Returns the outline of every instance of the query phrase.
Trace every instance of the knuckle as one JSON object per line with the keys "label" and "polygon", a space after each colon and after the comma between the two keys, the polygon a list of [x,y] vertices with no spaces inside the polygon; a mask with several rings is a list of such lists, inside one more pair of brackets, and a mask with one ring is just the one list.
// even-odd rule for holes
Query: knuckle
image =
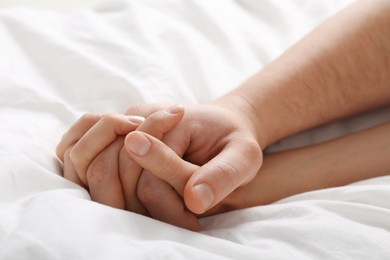
{"label": "knuckle", "polygon": [[247,162],[248,165],[252,165],[253,166],[249,169],[253,169],[247,173],[248,177],[250,179],[251,179],[255,176],[260,168],[262,163],[263,163],[263,152],[261,149],[259,144],[255,141],[251,141],[245,146],[245,150],[244,153],[246,154]]}
{"label": "knuckle", "polygon": [[112,113],[108,114],[107,114],[103,116],[102,117],[101,119],[103,123],[111,125],[115,123],[116,122],[118,118],[116,117],[118,116]]}
{"label": "knuckle", "polygon": [[128,132],[132,129],[128,127],[132,126],[129,121],[125,121],[122,117],[124,115],[112,114],[106,114],[101,120],[102,125],[109,128],[111,132],[117,134],[115,135],[120,135],[128,133]]}
{"label": "knuckle", "polygon": [[70,160],[73,164],[75,168],[79,168],[83,161],[79,152],[79,150],[77,146],[76,146],[72,148],[68,154],[68,156]]}
{"label": "knuckle", "polygon": [[250,141],[245,145],[244,149],[244,153],[246,158],[247,158],[245,163],[249,166],[248,171],[245,173],[243,181],[246,183],[254,178],[261,166],[263,158],[262,151],[259,145],[256,141]]}
{"label": "knuckle", "polygon": [[99,160],[100,161],[93,161],[90,166],[89,166],[86,174],[86,178],[89,185],[98,185],[105,182],[111,175],[112,177],[113,169],[109,162],[108,162],[104,160],[103,161]]}
{"label": "knuckle", "polygon": [[78,175],[82,175],[84,176],[85,174],[87,162],[87,158],[84,157],[82,152],[78,148],[78,146],[74,146],[69,153],[69,158],[74,168],[78,174]]}
{"label": "knuckle", "polygon": [[85,178],[84,168],[83,161],[75,152],[74,154],[74,149],[72,146],[72,149],[69,149],[65,152],[64,157],[64,162],[70,162],[73,166],[74,170],[75,170],[77,175],[83,183],[85,185],[87,185]]}
{"label": "knuckle", "polygon": [[147,205],[156,204],[160,203],[163,199],[163,193],[159,187],[153,179],[147,178],[143,178],[144,173],[140,178],[138,183],[137,190],[137,195],[139,199],[143,204]]}
{"label": "knuckle", "polygon": [[64,153],[64,162],[72,162],[70,158],[70,154],[71,148],[67,149]]}
{"label": "knuckle", "polygon": [[239,184],[238,182],[240,174],[238,170],[235,166],[230,163],[226,161],[224,161],[217,165],[217,169],[219,173],[222,178],[220,179],[224,180],[223,183],[224,183],[230,187],[235,187],[239,186],[240,182]]}
{"label": "knuckle", "polygon": [[84,122],[88,124],[92,124],[101,118],[101,115],[96,113],[87,113],[83,114],[80,118],[80,121]]}
{"label": "knuckle", "polygon": [[262,158],[262,151],[258,143],[254,141],[251,141],[247,143],[245,147],[245,152],[251,160],[258,160]]}
{"label": "knuckle", "polygon": [[134,125],[130,124],[130,121],[125,120],[123,115],[112,113],[111,114],[107,114],[102,117],[100,126],[104,126],[105,128],[109,128],[111,132],[117,135],[127,134],[130,130],[133,130]]}

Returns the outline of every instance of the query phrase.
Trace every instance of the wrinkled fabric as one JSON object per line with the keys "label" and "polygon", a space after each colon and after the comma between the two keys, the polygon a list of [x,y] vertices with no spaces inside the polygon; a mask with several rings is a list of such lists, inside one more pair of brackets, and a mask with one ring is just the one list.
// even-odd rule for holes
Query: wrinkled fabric
{"label": "wrinkled fabric", "polygon": [[[377,178],[342,187],[315,191],[293,196],[272,204],[232,212],[202,219],[203,231],[198,233],[188,231],[142,216],[92,202],[85,190],[61,177],[61,166],[55,155],[55,147],[62,135],[79,116],[86,112],[123,112],[132,104],[143,102],[206,102],[229,91],[275,58],[318,24],[351,1],[313,1],[305,0],[275,1],[267,0],[207,1],[155,0],[104,2],[95,9],[84,9],[63,12],[27,9],[0,10],[0,259],[387,259],[390,255],[390,176]],[[390,119],[390,109],[384,110],[316,129],[282,141],[270,148],[269,152],[321,141]]]}

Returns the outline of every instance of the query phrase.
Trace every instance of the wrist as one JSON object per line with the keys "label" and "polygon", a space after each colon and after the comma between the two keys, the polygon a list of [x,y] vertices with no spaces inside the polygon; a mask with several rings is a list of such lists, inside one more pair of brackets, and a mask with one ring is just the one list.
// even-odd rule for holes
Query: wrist
{"label": "wrist", "polygon": [[239,117],[243,119],[246,123],[249,129],[253,135],[256,139],[261,149],[265,149],[268,145],[268,136],[266,133],[266,128],[262,125],[261,120],[258,116],[254,107],[248,98],[237,91],[234,91],[211,102],[211,104],[219,106],[229,110],[239,115]]}

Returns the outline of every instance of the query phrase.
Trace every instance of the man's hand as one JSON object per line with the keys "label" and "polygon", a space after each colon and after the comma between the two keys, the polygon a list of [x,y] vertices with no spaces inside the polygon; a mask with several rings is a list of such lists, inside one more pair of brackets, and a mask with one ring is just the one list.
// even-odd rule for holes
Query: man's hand
{"label": "man's hand", "polygon": [[[238,187],[251,181],[259,170],[262,163],[262,152],[257,140],[256,132],[245,110],[237,107],[230,108],[228,104],[220,102],[206,105],[189,105],[185,107],[186,112],[181,122],[162,138],[162,142],[172,149],[178,156],[183,158],[187,161],[200,166],[191,176],[187,176],[188,182],[182,187],[175,184],[176,176],[170,176],[168,181],[184,199],[187,208],[197,214],[202,214],[217,204],[229,194]],[[164,108],[163,105],[145,105],[131,106],[126,114],[142,116],[146,117],[153,112]],[[133,158],[138,153],[130,148],[132,144],[127,140],[133,140],[128,136],[126,143],[130,146],[126,148]],[[139,147],[147,147],[147,139],[138,138]],[[146,144],[141,144],[142,139]]]}

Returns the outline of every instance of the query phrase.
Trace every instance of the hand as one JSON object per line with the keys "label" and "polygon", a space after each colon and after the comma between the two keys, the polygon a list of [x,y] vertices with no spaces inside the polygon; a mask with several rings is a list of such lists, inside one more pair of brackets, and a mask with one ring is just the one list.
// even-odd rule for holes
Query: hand
{"label": "hand", "polygon": [[[64,135],[56,150],[58,156],[64,163],[64,177],[78,184],[90,189],[91,193],[94,193],[96,185],[89,185],[89,182],[99,184],[101,181],[98,176],[91,171],[87,174],[88,168],[92,161],[104,148],[109,146],[118,136],[126,134],[136,129],[144,119],[140,117],[119,115],[112,114],[108,115],[102,115],[89,113],[80,118]],[[114,190],[120,189],[120,184],[119,177],[113,172],[117,172],[117,167],[113,170],[108,172],[106,176],[111,181],[108,187]],[[123,201],[117,193],[113,193],[113,197],[109,198],[112,206],[122,208]],[[111,146],[109,151],[118,149],[118,143],[114,146]],[[106,138],[95,138],[103,135]]]}
{"label": "hand", "polygon": [[[131,117],[120,115],[108,115],[104,116],[92,114],[85,114],[64,136],[57,148],[58,157],[64,161],[64,177],[79,184],[89,188],[92,200],[114,207],[123,208],[138,213],[151,216],[157,219],[182,227],[193,230],[200,230],[200,225],[196,217],[185,209],[181,200],[167,183],[146,172],[141,173],[142,168],[131,159],[123,148],[123,137],[119,134],[126,133],[125,127],[128,131],[135,127],[128,127],[128,120],[138,125],[137,130],[147,132],[155,137],[160,138],[180,121],[184,112],[182,106],[174,106],[164,110],[155,112],[142,123],[143,119],[139,117]],[[164,205],[164,211],[154,210],[155,196],[159,192],[158,201]],[[146,184],[146,188],[142,188]]]}
{"label": "hand", "polygon": [[[185,107],[186,112],[181,122],[162,138],[162,142],[172,149],[178,156],[196,165],[201,165],[188,180],[184,187],[178,187],[174,180],[166,180],[183,196],[187,208],[197,214],[202,214],[217,204],[229,194],[238,187],[247,183],[253,179],[262,164],[262,152],[257,140],[256,131],[249,117],[249,111],[244,110],[244,106],[233,106],[226,102],[221,102],[202,105],[189,105]],[[146,117],[156,111],[163,109],[164,105],[145,105],[131,106],[126,114],[142,116]]]}
{"label": "hand", "polygon": [[[154,179],[150,180],[149,189],[144,189],[145,192],[149,194],[145,204],[160,220],[167,221],[176,221],[180,219],[177,215],[171,214],[169,215],[165,214],[171,202],[180,206],[175,207],[180,208],[184,207],[183,202],[178,195],[183,196],[184,188],[186,184],[193,174],[201,167],[188,162],[179,157],[176,153],[159,140],[145,133],[135,131],[128,134],[125,141],[126,148],[132,159],[138,164],[146,170],[148,178],[153,175],[158,176],[158,180],[165,180],[164,185],[170,184],[177,192],[169,193],[165,193],[164,186],[156,185]],[[280,180],[281,185],[278,186],[284,187],[286,182],[284,179],[288,180],[288,176],[283,176],[279,177],[278,172],[284,165],[285,157],[278,155],[270,155],[265,168],[261,170],[261,174],[256,175],[255,179],[246,185],[237,189],[230,194],[219,203],[205,212],[202,216],[207,216],[248,207],[267,204],[277,200],[281,194],[284,195],[289,193],[290,189],[277,190],[276,193],[272,191],[273,187],[279,187],[273,183]],[[142,153],[139,153],[141,147]],[[141,179],[145,174],[144,172]]]}
{"label": "hand", "polygon": [[[346,185],[357,181],[380,176],[388,175],[390,171],[390,165],[387,160],[390,153],[390,122],[323,143],[296,149],[270,154],[265,157],[263,166],[252,181],[246,185],[236,189],[217,205],[205,212],[203,216],[234,210],[272,203],[290,196],[309,191]],[[132,132],[127,136],[125,141],[127,149],[132,158],[143,167],[171,184],[181,194],[184,187],[194,172],[198,171],[200,167],[184,161],[160,141],[144,133]],[[145,140],[149,143],[149,148],[141,156],[137,156],[132,150],[140,144],[139,140]],[[164,211],[165,204],[156,205],[155,210]],[[165,165],[165,167],[155,167],[158,165]]]}

